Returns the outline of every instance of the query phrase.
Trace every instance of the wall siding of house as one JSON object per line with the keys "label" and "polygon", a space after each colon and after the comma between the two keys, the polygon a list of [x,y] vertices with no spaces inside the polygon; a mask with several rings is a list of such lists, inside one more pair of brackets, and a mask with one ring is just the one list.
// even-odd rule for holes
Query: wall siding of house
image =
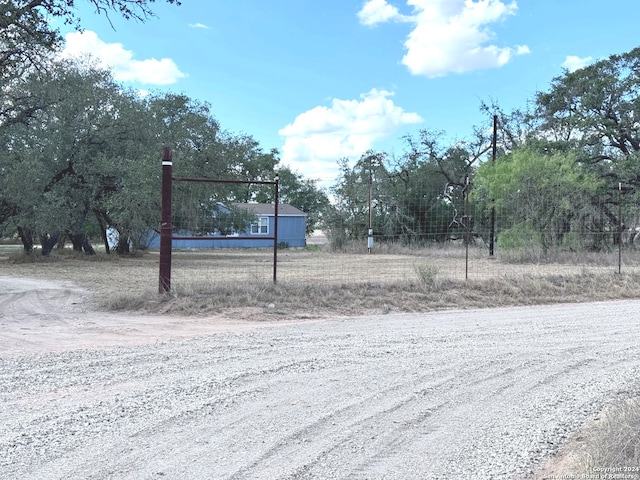
{"label": "wall siding of house", "polygon": [[[306,229],[306,218],[301,216],[283,216],[279,215],[278,236],[278,243],[281,244],[285,243],[290,247],[302,247],[306,246],[306,239],[305,235]],[[270,235],[273,233],[273,229],[275,217],[270,215],[269,220]]]}
{"label": "wall siding of house", "polygon": [[[209,239],[197,240],[172,240],[172,248],[177,249],[220,248],[269,248],[273,247],[273,240],[260,239],[260,237],[268,236],[272,236],[274,232],[274,226],[275,216],[271,214],[258,216],[267,216],[269,220],[269,230],[267,234],[251,234],[250,230],[241,236],[250,236],[256,240],[235,240],[225,239],[213,240]],[[302,247],[306,246],[306,217],[304,214],[300,215],[284,215],[280,214],[278,217],[278,244],[285,244],[289,247]],[[150,248],[159,248],[159,236],[150,243]]]}

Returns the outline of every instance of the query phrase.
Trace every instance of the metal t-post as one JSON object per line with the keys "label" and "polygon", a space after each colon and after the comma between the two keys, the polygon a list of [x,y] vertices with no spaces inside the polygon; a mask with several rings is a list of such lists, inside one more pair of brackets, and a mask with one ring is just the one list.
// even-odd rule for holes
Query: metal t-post
{"label": "metal t-post", "polygon": [[470,188],[469,178],[468,173],[465,177],[465,184],[463,196],[464,198],[464,213],[463,217],[465,220],[465,231],[464,235],[465,251],[465,280],[468,280],[469,254],[469,244],[471,240],[471,220],[469,215],[468,208],[469,186]]}
{"label": "metal t-post", "polygon": [[623,227],[622,216],[622,199],[621,195],[622,189],[622,185],[619,181],[618,190],[618,250],[618,274],[621,274],[621,268],[622,258],[621,254],[622,250],[622,236],[623,230],[622,232]]}

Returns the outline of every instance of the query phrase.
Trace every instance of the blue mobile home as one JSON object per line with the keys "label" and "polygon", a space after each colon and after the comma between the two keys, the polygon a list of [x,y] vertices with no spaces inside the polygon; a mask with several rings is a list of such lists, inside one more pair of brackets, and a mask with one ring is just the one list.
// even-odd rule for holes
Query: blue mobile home
{"label": "blue mobile home", "polygon": [[[256,215],[256,221],[244,232],[238,232],[236,236],[253,237],[252,239],[246,239],[230,240],[226,239],[214,240],[173,240],[172,244],[173,248],[183,249],[206,248],[269,248],[273,246],[273,240],[260,239],[263,237],[272,237],[274,233],[275,219],[274,204],[246,203],[233,204],[234,208],[247,210]],[[278,204],[278,244],[285,244],[289,247],[306,247],[306,214],[300,210],[288,204]],[[158,236],[151,243],[150,248],[159,248],[160,241]],[[188,232],[183,234],[187,236]]]}

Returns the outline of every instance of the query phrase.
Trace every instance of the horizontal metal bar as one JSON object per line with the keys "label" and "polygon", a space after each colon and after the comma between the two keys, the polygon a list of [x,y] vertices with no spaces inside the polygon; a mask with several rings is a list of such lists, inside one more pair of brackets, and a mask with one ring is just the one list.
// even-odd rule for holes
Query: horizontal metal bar
{"label": "horizontal metal bar", "polygon": [[253,236],[173,236],[170,240],[271,240],[275,240],[275,237],[271,236],[259,236],[261,237]]}
{"label": "horizontal metal bar", "polygon": [[274,181],[255,181],[233,180],[221,180],[217,179],[197,178],[171,177],[173,181],[184,182],[190,182],[211,183],[234,184],[247,184],[270,185],[275,185],[278,183]]}

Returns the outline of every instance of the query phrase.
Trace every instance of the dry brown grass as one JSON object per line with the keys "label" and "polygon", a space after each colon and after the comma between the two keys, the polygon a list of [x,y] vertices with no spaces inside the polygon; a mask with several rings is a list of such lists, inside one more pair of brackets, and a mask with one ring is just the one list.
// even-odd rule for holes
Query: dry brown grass
{"label": "dry brown grass", "polygon": [[447,308],[475,308],[562,302],[574,302],[637,297],[640,271],[635,258],[626,258],[622,274],[617,273],[617,256],[579,261],[577,256],[555,257],[555,262],[516,264],[487,256],[485,250],[471,249],[467,264],[463,248],[402,250],[400,253],[346,254],[301,250],[283,250],[278,255],[278,284],[272,284],[272,252],[265,250],[223,250],[199,252],[173,252],[172,291],[167,295],[158,295],[159,256],[155,252],[133,257],[100,254],[91,257],[65,252],[54,252],[50,258],[25,261],[19,253],[0,253],[0,275],[45,278],[71,281],[94,293],[100,307],[107,310],[140,310],[204,315],[246,308],[258,309],[268,316],[323,316],[329,314],[349,315],[395,311],[413,312]]}
{"label": "dry brown grass", "polygon": [[599,421],[586,432],[585,447],[587,460],[586,471],[596,473],[608,473],[628,474],[624,476],[619,474],[618,478],[633,478],[640,479],[640,399],[631,399],[608,410],[601,415]]}
{"label": "dry brown grass", "polygon": [[597,418],[571,437],[568,444],[560,455],[549,462],[536,478],[540,480],[544,479],[563,478],[623,479],[636,480],[640,479],[640,398],[631,398],[616,404],[600,413]]}

